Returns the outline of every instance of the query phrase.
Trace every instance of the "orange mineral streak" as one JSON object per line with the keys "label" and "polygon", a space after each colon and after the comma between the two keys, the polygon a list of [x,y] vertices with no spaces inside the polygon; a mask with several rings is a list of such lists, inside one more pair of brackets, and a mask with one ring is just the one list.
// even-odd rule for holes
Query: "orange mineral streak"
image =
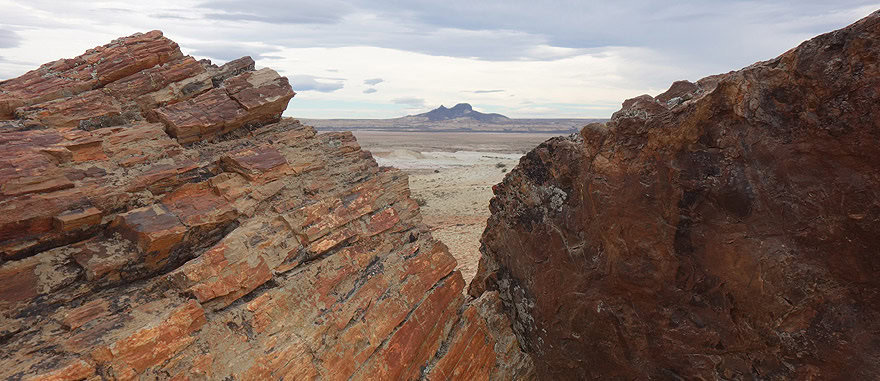
{"label": "orange mineral streak", "polygon": [[516,342],[508,324],[490,327],[486,317],[468,312],[455,260],[422,223],[417,204],[410,197],[406,173],[379,166],[350,133],[317,134],[314,128],[280,117],[294,93],[287,80],[271,69],[254,70],[254,61],[247,57],[218,66],[181,55],[179,47],[156,31],[120,39],[76,58],[50,63],[22,77],[0,83],[0,338],[0,378],[52,380],[121,379],[225,380],[332,379],[423,376],[438,363],[449,377],[510,379],[531,369],[531,359],[521,353],[513,358],[486,346],[454,346],[453,357],[480,359],[479,372],[444,361],[444,343],[455,333],[473,329]]}

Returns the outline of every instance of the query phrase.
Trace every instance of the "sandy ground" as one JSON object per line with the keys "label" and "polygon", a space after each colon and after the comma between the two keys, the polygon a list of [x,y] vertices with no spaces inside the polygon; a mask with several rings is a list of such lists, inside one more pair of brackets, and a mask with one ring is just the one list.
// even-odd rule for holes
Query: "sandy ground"
{"label": "sandy ground", "polygon": [[397,132],[381,132],[359,131],[354,133],[363,148],[371,151],[380,165],[396,167],[410,173],[410,186],[413,198],[420,201],[423,220],[432,230],[432,234],[447,245],[457,260],[466,282],[470,282],[475,274],[480,257],[479,242],[489,214],[488,205],[492,195],[492,186],[502,181],[505,174],[515,166],[522,155],[554,135],[540,134]]}

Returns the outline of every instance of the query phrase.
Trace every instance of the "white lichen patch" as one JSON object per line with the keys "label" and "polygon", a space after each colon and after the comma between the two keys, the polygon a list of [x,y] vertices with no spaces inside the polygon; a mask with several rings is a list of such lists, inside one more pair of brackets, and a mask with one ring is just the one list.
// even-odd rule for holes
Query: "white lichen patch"
{"label": "white lichen patch", "polygon": [[550,209],[557,212],[561,211],[564,204],[568,197],[567,193],[561,189],[553,185],[542,187],[540,189],[542,198],[548,201],[548,205]]}

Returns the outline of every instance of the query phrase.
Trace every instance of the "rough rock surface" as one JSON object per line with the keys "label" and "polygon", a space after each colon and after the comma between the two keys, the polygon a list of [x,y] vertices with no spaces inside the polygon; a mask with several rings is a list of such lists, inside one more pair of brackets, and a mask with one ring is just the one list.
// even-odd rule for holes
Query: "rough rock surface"
{"label": "rough rock surface", "polygon": [[497,290],[524,349],[534,357],[538,374],[547,379],[880,379],[880,196],[880,15],[879,11],[849,27],[817,37],[775,59],[695,83],[677,82],[667,93],[628,100],[607,125],[590,125],[572,137],[551,139],[528,154],[495,190],[488,227],[484,233],[481,267],[469,291],[474,296]]}
{"label": "rough rock surface", "polygon": [[182,143],[190,143],[218,136],[247,124],[260,125],[278,121],[294,93],[287,80],[268,68],[254,71],[254,62],[249,56],[232,61],[220,67],[182,55],[177,44],[166,38],[158,30],[115,40],[107,45],[93,49],[74,59],[64,59],[49,63],[18,78],[0,82],[0,119],[20,119],[22,124],[89,130],[120,125],[137,121],[163,122],[168,132]]}
{"label": "rough rock surface", "polygon": [[286,80],[270,69],[255,70],[249,57],[218,67],[182,56],[176,45],[156,31],[121,39],[71,60],[58,61],[0,85],[1,111],[0,131],[0,379],[80,380],[85,379],[413,379],[509,379],[533,376],[532,360],[522,353],[494,293],[468,302],[462,292],[464,282],[445,246],[427,233],[402,171],[378,167],[369,152],[363,151],[350,133],[319,134],[295,120],[279,118],[293,94]]}

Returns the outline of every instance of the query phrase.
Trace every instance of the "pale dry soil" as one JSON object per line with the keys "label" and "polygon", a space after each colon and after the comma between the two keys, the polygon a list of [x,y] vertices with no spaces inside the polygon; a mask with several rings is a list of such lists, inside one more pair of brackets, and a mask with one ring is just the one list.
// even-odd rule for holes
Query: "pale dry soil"
{"label": "pale dry soil", "polygon": [[492,186],[502,181],[505,174],[515,167],[521,156],[542,142],[554,136],[547,134],[503,133],[465,133],[356,131],[355,135],[363,148],[371,151],[380,165],[397,167],[408,173],[413,198],[420,201],[423,220],[435,237],[447,245],[455,258],[467,283],[474,277],[480,257],[480,239],[489,215],[489,202],[492,197]]}

